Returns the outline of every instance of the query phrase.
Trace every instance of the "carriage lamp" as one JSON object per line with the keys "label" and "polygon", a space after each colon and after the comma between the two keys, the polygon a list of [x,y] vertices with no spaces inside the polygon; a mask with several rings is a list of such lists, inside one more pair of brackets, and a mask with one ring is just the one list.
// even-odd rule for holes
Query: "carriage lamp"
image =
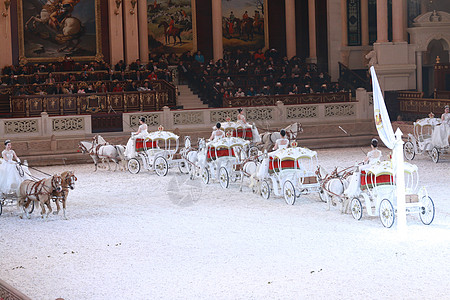
{"label": "carriage lamp", "polygon": [[11,2],[10,0],[4,0],[5,11],[3,13],[2,11],[2,16],[7,17],[8,15],[8,13],[7,12],[10,6]]}
{"label": "carriage lamp", "polygon": [[118,15],[119,13],[119,9],[122,2],[122,0],[115,0],[116,8],[115,12],[114,10],[115,15]]}
{"label": "carriage lamp", "polygon": [[135,8],[137,1],[138,0],[131,0],[132,9],[130,9],[130,14],[132,14],[132,16],[135,12]]}

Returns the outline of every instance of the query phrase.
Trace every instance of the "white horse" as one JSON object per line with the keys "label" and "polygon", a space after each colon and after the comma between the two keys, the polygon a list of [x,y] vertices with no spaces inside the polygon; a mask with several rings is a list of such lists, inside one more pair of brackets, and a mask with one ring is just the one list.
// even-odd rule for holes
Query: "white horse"
{"label": "white horse", "polygon": [[330,211],[331,205],[336,206],[339,202],[341,205],[341,213],[348,213],[349,203],[349,199],[344,195],[344,191],[346,190],[349,185],[349,181],[353,172],[353,167],[343,169],[339,171],[337,167],[330,173],[326,171],[323,167],[319,166],[316,172],[318,176],[321,187],[320,196],[321,200],[328,204],[328,209]]}
{"label": "white horse", "polygon": [[199,138],[198,141],[198,149],[189,151],[186,155],[186,159],[188,162],[190,174],[190,178],[192,179],[196,176],[199,176],[201,172],[206,165],[207,159],[206,146],[206,142],[204,138]]}
{"label": "white horse", "polygon": [[100,161],[108,163],[108,170],[111,170],[110,161],[112,161],[115,163],[115,167],[114,171],[116,171],[120,161],[125,161],[124,151],[125,153],[125,147],[121,145],[109,145],[99,134],[93,138],[93,142],[83,141],[79,142],[79,147],[83,153],[88,153],[92,158],[94,162],[95,167],[95,171],[97,171],[98,163]]}
{"label": "white horse", "polygon": [[[261,134],[261,141],[264,145],[264,149],[268,151],[270,151],[275,143],[277,139],[278,139],[282,138],[280,132],[266,132]],[[297,138],[298,134],[303,132],[303,129],[301,124],[297,122],[296,122],[283,129],[286,131],[286,137],[291,141],[295,141]]]}

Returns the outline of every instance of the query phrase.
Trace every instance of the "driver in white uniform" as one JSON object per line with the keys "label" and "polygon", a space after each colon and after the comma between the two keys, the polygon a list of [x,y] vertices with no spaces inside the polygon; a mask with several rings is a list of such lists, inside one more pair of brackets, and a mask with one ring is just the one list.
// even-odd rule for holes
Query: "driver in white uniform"
{"label": "driver in white uniform", "polygon": [[148,131],[148,127],[146,123],[146,120],[143,116],[139,121],[140,125],[137,132],[133,132],[132,135],[128,141],[126,147],[124,155],[128,158],[132,158],[136,156],[135,142],[137,138],[144,139],[149,135]]}
{"label": "driver in white uniform", "polygon": [[[14,150],[12,150],[12,145],[10,140],[6,140],[4,144],[5,144],[5,148],[2,152],[2,160],[0,164],[0,193],[8,194],[13,193],[17,195],[21,183],[26,179],[31,179],[29,175],[28,168],[24,165],[19,166],[20,160],[17,156]],[[20,172],[19,169],[20,167],[25,172]]]}
{"label": "driver in white uniform", "polygon": [[219,123],[217,123],[215,127],[216,127],[216,130],[213,131],[210,138],[211,142],[213,140],[219,139],[225,137],[225,135],[224,131],[219,128],[221,128],[221,124]]}
{"label": "driver in white uniform", "polygon": [[273,150],[282,149],[287,148],[289,144],[289,140],[286,137],[286,132],[283,128],[280,132],[281,138],[277,139],[273,148]]}

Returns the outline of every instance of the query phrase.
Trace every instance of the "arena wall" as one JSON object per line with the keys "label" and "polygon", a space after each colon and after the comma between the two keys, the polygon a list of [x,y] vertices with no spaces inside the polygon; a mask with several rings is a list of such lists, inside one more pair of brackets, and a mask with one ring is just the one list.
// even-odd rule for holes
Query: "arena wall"
{"label": "arena wall", "polygon": [[[286,126],[295,122],[301,123],[304,130],[298,137],[299,145],[314,148],[341,147],[349,146],[366,145],[369,139],[376,135],[372,114],[373,109],[369,94],[364,89],[358,89],[356,100],[352,102],[291,105],[285,105],[279,100],[275,106],[244,107],[244,111],[248,122],[254,123],[261,132],[268,131],[277,131]],[[42,165],[80,163],[89,162],[91,158],[78,152],[78,142],[82,140],[91,140],[93,136],[90,115],[54,116],[50,117],[44,112],[40,117],[0,119],[0,135],[5,139],[12,139],[13,147],[22,159],[27,159],[30,165]],[[110,132],[101,134],[110,144],[126,144],[131,132],[137,130],[139,117],[145,117],[150,131],[156,131],[161,125],[166,130],[173,131],[181,136],[188,135],[195,141],[199,137],[208,138],[214,125],[218,122],[223,122],[228,119],[235,120],[237,113],[236,108],[201,109],[187,110],[174,110],[164,107],[162,111],[150,112],[123,113],[123,132]],[[343,128],[348,134],[342,131],[339,126]]]}

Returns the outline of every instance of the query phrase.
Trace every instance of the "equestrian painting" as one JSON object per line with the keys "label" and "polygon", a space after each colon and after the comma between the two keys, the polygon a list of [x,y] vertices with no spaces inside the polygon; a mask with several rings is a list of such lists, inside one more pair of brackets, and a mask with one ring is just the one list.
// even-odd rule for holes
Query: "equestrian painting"
{"label": "equestrian painting", "polygon": [[149,41],[149,47],[152,52],[171,53],[181,53],[193,50],[193,21],[191,0],[147,0],[148,23]]}
{"label": "equestrian painting", "polygon": [[77,60],[94,59],[101,55],[100,25],[99,8],[99,0],[19,0],[19,44],[20,58],[22,62],[33,61],[54,61],[55,58],[59,58],[68,55]]}
{"label": "equestrian painting", "polygon": [[266,0],[251,0],[247,1],[235,0],[222,0],[222,20],[223,46],[225,50],[231,50],[239,48],[247,48],[250,50],[255,50],[266,47],[266,35],[265,24],[268,22],[265,20],[267,5]]}

